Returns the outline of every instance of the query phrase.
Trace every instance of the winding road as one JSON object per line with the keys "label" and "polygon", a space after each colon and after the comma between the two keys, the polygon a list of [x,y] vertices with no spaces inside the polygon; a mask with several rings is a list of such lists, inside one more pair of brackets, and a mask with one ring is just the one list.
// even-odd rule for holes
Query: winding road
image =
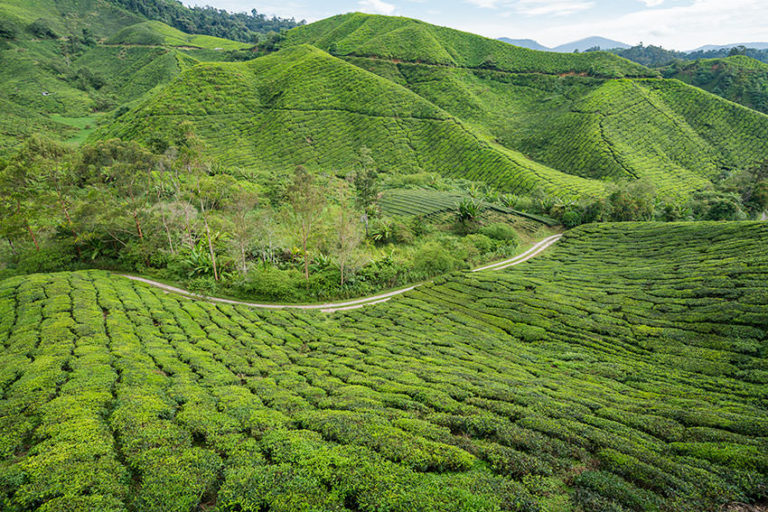
{"label": "winding road", "polygon": [[[262,309],[285,309],[318,310],[327,313],[356,309],[371,305],[387,302],[393,297],[403,294],[416,288],[421,285],[417,285],[369,297],[342,302],[333,303],[301,305],[295,304],[263,304],[206,296],[146,278],[124,274],[117,274],[128,279],[150,285],[170,293],[175,293],[190,298],[205,300],[211,302],[245,306]],[[474,272],[502,270],[525,262],[537,256],[559,240],[563,236],[559,234],[547,238],[537,243],[527,251],[513,258],[472,270]]]}

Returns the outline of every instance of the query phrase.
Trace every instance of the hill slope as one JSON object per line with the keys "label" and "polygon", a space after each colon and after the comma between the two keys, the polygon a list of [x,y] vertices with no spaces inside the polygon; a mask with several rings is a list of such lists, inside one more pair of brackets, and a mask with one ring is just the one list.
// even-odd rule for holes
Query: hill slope
{"label": "hill slope", "polygon": [[283,46],[310,44],[338,56],[372,57],[460,67],[494,69],[511,72],[528,72],[544,74],[579,73],[607,77],[642,76],[657,76],[653,72],[644,67],[608,53],[598,52],[580,55],[567,55],[548,52],[540,52],[514,46],[495,40],[449,28],[432,25],[414,19],[380,16],[354,13],[333,17],[288,31]]}
{"label": "hill slope", "polygon": [[722,510],[727,503],[760,500],[768,484],[768,411],[765,405],[768,262],[765,251],[768,229],[760,223],[589,226],[570,232],[548,256],[507,272],[453,276],[382,305],[329,317],[302,312],[255,312],[245,308],[188,301],[99,271],[16,277],[0,283],[0,385],[1,389],[0,502],[7,510],[185,511],[214,506],[220,511],[293,510],[411,510],[415,502],[423,509],[476,511],[566,509],[698,512]]}
{"label": "hill slope", "polygon": [[[161,136],[181,117],[195,120],[214,155],[229,165],[286,168],[299,164],[326,169],[349,169],[362,146],[368,146],[382,170],[397,172],[429,171],[498,184],[505,190],[526,193],[537,187],[569,197],[599,193],[605,180],[648,178],[663,196],[684,196],[708,186],[711,180],[723,172],[748,167],[767,157],[768,118],[676,81],[655,79],[655,72],[603,52],[573,55],[538,52],[408,19],[349,14],[288,31],[281,52],[240,67],[215,67],[194,71],[164,93],[100,132],[98,136],[140,137]],[[328,77],[315,72],[291,73],[291,80],[278,79],[270,68],[289,70],[298,56],[309,56]],[[227,92],[227,82],[242,69],[253,83],[237,93]],[[271,81],[287,89],[283,94],[299,103],[284,105],[270,99],[279,97],[276,86],[266,92],[255,92]],[[379,106],[380,87],[400,99]],[[385,82],[354,71],[342,61],[380,76]],[[329,50],[338,58],[302,45],[302,40]],[[351,83],[371,83],[353,92],[348,88]],[[284,108],[302,111],[289,119]],[[193,83],[206,82],[205,94]],[[638,78],[617,78],[631,74]]]}
{"label": "hill slope", "polygon": [[691,62],[682,62],[675,64],[664,70],[665,76],[675,78],[718,95],[727,99],[764,113],[768,113],[768,65],[754,59],[744,56],[734,56],[721,59],[703,59]]}
{"label": "hill slope", "polygon": [[[0,41],[0,57],[3,67],[0,77],[0,99],[7,107],[3,112],[7,114],[0,122],[0,155],[9,153],[27,136],[37,131],[56,138],[66,139],[78,132],[48,116],[55,114],[84,120],[81,124],[93,125],[92,115],[109,111],[136,99],[158,85],[168,82],[180,72],[201,60],[227,58],[226,52],[213,49],[231,50],[246,48],[247,44],[207,36],[189,35],[158,22],[147,21],[141,16],[118,7],[107,1],[35,0],[28,2],[10,0],[0,4],[0,22],[11,28],[10,36]],[[175,47],[198,47],[206,50],[178,51]]]}
{"label": "hill slope", "polygon": [[381,169],[392,172],[431,171],[453,176],[483,179],[507,189],[530,190],[536,186],[573,193],[580,191],[599,191],[601,185],[555,171],[525,158],[520,154],[485,141],[454,117],[400,85],[363,70],[310,46],[297,46],[246,63],[210,64],[195,67],[132,111],[97,133],[96,137],[121,137],[148,141],[154,138],[171,137],[175,126],[182,120],[191,120],[206,143],[208,152],[226,165],[287,169],[300,164],[316,169],[352,170],[357,163],[361,149],[368,146]]}

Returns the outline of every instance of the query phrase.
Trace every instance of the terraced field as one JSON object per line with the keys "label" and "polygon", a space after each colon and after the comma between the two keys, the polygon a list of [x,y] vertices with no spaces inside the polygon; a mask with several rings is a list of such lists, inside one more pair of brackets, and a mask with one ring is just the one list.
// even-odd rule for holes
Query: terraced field
{"label": "terraced field", "polygon": [[[385,191],[379,201],[382,213],[389,216],[420,216],[427,217],[451,211],[456,211],[462,200],[468,198],[469,194],[464,194],[424,189],[394,189]],[[480,202],[481,209],[495,211],[501,213],[524,217],[551,226],[559,224],[555,220],[542,216],[514,210],[495,204]]]}
{"label": "terraced field", "polygon": [[752,503],[768,499],[768,371],[766,344],[768,321],[768,226],[760,223],[590,225],[570,232],[545,256],[506,272],[454,274],[385,304],[329,316],[307,312],[266,312],[186,300],[99,271],[15,277],[0,283],[0,459],[0,507],[4,510],[280,511],[319,510],[457,510],[714,511],[733,501]]}

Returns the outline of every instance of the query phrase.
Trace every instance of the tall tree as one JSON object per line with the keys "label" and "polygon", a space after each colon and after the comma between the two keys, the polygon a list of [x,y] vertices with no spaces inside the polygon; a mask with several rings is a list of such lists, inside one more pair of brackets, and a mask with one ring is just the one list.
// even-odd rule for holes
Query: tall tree
{"label": "tall tree", "polygon": [[378,199],[378,174],[375,162],[371,154],[371,150],[364,146],[360,151],[357,168],[353,179],[356,195],[356,205],[362,212],[362,220],[365,226],[365,231],[367,237],[368,233],[369,216],[373,214],[376,200]]}
{"label": "tall tree", "polygon": [[336,236],[334,242],[334,251],[338,260],[340,269],[340,285],[343,286],[345,282],[345,272],[347,264],[359,245],[362,237],[360,231],[359,224],[356,219],[356,213],[352,206],[349,196],[349,192],[346,183],[342,183],[339,187],[338,192],[339,205],[334,217],[334,226]]}
{"label": "tall tree", "polygon": [[304,268],[305,280],[309,281],[309,257],[308,246],[319,217],[323,211],[326,203],[322,190],[315,182],[315,178],[302,166],[298,166],[295,171],[292,182],[287,191],[287,199],[291,207],[291,214],[298,229],[304,260]]}
{"label": "tall tree", "polygon": [[240,184],[234,192],[227,206],[232,219],[232,240],[237,250],[239,262],[239,267],[242,274],[247,273],[247,251],[253,242],[255,235],[254,209],[258,203],[258,198],[254,191]]}

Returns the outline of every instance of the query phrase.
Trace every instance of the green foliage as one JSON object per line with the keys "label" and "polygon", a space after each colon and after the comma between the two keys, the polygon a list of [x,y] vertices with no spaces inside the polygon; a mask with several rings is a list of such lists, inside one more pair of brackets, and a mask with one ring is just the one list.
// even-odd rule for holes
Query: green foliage
{"label": "green foliage", "polygon": [[248,44],[208,35],[188,34],[157,21],[148,21],[127,27],[105,41],[109,45],[144,45],[149,46],[160,45],[203,48],[213,50],[232,50],[248,48]]}
{"label": "green foliage", "polygon": [[432,25],[413,19],[352,13],[332,17],[319,22],[297,28],[287,32],[283,47],[299,44],[311,44],[336,55],[370,57],[462,67],[496,69],[509,72],[576,73],[613,77],[634,76],[655,76],[655,73],[642,66],[603,52],[573,55],[534,51],[451,29]]}
{"label": "green foliage", "polygon": [[768,113],[768,64],[746,56],[739,55],[720,59],[703,59],[690,62],[678,62],[662,70],[666,77],[680,80],[727,99],[764,113]]}
{"label": "green foliage", "polygon": [[44,18],[38,18],[27,27],[27,30],[36,37],[43,39],[55,39],[59,37],[58,33],[55,30],[51,21]]}
{"label": "green foliage", "polygon": [[268,33],[272,31],[279,31],[292,28],[304,22],[297,23],[294,19],[284,19],[276,17],[269,18],[253,9],[250,13],[244,12],[233,13],[223,9],[217,9],[209,6],[203,7],[188,7],[181,3],[158,0],[112,0],[115,4],[152,20],[162,22],[190,34],[202,34],[245,42],[252,42],[255,34]]}
{"label": "green foliage", "polygon": [[753,379],[765,366],[767,260],[764,248],[768,232],[764,223],[627,223],[584,226],[569,232],[550,253],[512,271],[451,275],[385,303],[331,316],[301,311],[270,311],[185,299],[101,271],[41,274],[0,280],[0,390],[0,502],[6,510],[191,510],[215,505],[222,510],[377,510],[500,511],[542,512],[554,503],[577,510],[714,512],[733,502],[758,503],[766,497],[768,419],[763,404],[764,384]]}
{"label": "green foliage", "polygon": [[479,232],[492,239],[514,245],[519,244],[519,236],[512,226],[508,224],[496,222],[487,225],[480,228]]}

